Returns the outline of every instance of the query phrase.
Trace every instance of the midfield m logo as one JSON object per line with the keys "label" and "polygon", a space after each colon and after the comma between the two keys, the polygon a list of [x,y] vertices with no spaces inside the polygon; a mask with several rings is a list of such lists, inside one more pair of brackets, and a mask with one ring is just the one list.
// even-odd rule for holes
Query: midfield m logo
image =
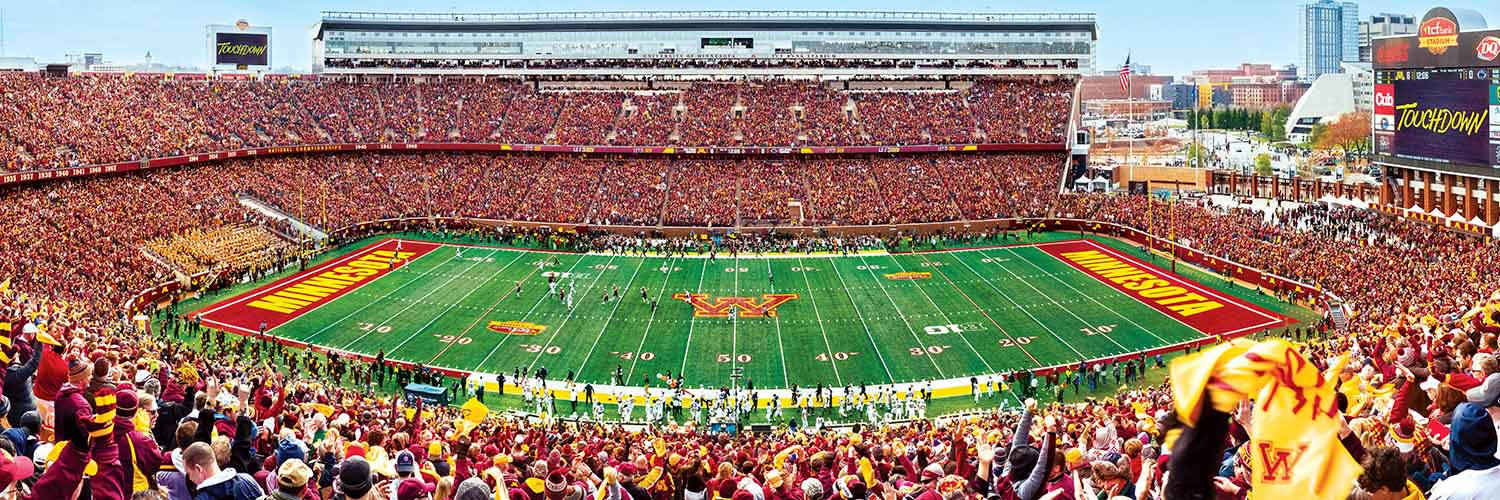
{"label": "midfield m logo", "polygon": [[762,294],[759,301],[753,297],[725,297],[711,298],[709,294],[685,294],[679,293],[672,295],[674,299],[685,300],[694,307],[694,317],[728,317],[731,308],[738,308],[738,315],[744,317],[777,317],[776,308],[791,300],[800,298],[800,294]]}

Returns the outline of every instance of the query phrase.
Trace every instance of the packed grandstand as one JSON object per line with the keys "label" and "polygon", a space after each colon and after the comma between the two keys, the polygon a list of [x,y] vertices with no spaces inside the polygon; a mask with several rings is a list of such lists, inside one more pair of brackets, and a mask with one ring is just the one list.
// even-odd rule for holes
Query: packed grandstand
{"label": "packed grandstand", "polygon": [[[1064,148],[1077,79],[1052,76],[976,78],[927,84],[902,80],[854,91],[803,81],[583,85],[514,80],[369,82],[352,79],[210,79],[114,75],[0,75],[0,158],[11,173],[137,161],[150,169],[22,180],[1,187],[0,358],[6,360],[1,479],[18,498],[185,499],[695,500],[1244,498],[1254,495],[1312,498],[1497,498],[1495,415],[1499,414],[1500,253],[1491,242],[1366,210],[1313,205],[1267,213],[1131,194],[1071,193],[1061,189],[1070,159]],[[270,335],[227,335],[177,303],[282,273],[369,235],[439,233],[516,246],[546,241],[550,250],[575,253],[717,246],[699,235],[742,233],[766,252],[852,247],[895,250],[915,236],[957,246],[1061,229],[1115,238],[1165,254],[1311,309],[1327,319],[1293,328],[1211,338],[1164,357],[1079,362],[1042,372],[1011,366],[963,391],[964,413],[943,416],[910,408],[933,397],[918,384],[874,397],[820,386],[790,400],[783,425],[726,432],[722,421],[740,423],[784,404],[740,390],[680,393],[671,378],[644,381],[648,417],[566,418],[533,401],[581,401],[570,377],[517,371],[492,399],[525,397],[527,404],[489,410],[482,389],[461,407],[404,399],[400,390],[411,382],[475,393],[451,371],[280,342]],[[728,149],[702,155],[530,151],[545,145]],[[886,146],[879,154],[747,154],[732,147]],[[256,148],[285,150],[159,168],[148,160]],[[682,414],[685,398],[718,411],[720,426]],[[988,150],[902,153],[900,145],[978,145]],[[455,144],[435,151],[378,151],[380,144]],[[298,147],[363,143],[359,151]]]}

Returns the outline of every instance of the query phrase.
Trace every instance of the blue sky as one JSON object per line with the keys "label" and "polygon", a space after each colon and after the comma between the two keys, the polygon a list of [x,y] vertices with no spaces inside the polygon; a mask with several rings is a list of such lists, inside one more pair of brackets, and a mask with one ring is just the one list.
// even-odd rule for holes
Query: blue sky
{"label": "blue sky", "polygon": [[[310,28],[322,10],[505,12],[584,10],[678,10],[738,7],[753,9],[835,9],[988,12],[1095,12],[1100,26],[1099,67],[1115,67],[1131,52],[1134,62],[1150,65],[1156,74],[1180,75],[1197,68],[1234,66],[1242,62],[1284,64],[1296,62],[1297,8],[1301,0],[1163,0],[1134,2],[1122,0],[989,1],[933,0],[921,2],[882,0],[797,1],[775,0],[738,4],[696,1],[567,0],[471,1],[307,1],[273,0],[246,1],[114,0],[0,0],[5,16],[4,42],[6,56],[32,56],[43,62],[62,60],[65,53],[102,52],[109,61],[137,64],[149,50],[156,62],[188,66],[204,66],[204,24],[231,24],[239,18],[274,28],[273,61],[276,67],[289,66],[305,70],[310,65]],[[1359,1],[1362,17],[1382,11],[1420,16],[1434,3],[1399,0]],[[1500,27],[1500,10],[1491,2],[1470,1],[1447,6],[1475,8],[1485,15],[1491,27]]]}

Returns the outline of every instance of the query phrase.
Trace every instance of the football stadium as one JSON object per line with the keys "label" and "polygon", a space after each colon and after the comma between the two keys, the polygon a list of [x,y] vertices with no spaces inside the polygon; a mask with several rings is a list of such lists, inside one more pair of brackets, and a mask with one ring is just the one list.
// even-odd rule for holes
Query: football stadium
{"label": "football stadium", "polygon": [[[1313,154],[1349,165],[1336,176],[1265,175],[1233,166],[1229,148],[1175,167],[1132,154],[1164,151],[1161,125],[1134,117],[1135,82],[1128,56],[1118,71],[1100,66],[1100,17],[1092,13],[729,10],[470,13],[322,11],[307,31],[239,22],[204,26],[201,70],[115,70],[83,54],[76,61],[0,71],[0,360],[5,363],[0,480],[17,499],[182,500],[891,500],[1287,498],[1498,498],[1500,395],[1500,232],[1499,81],[1493,72],[1500,36],[1474,11],[1435,7],[1412,32],[1372,38],[1368,121],[1345,148]],[[1117,81],[1128,116],[1096,117],[1084,97]],[[278,46],[310,46],[307,72],[278,71]],[[1343,133],[1313,117],[1299,134]],[[1297,149],[1260,136],[1255,147]]]}

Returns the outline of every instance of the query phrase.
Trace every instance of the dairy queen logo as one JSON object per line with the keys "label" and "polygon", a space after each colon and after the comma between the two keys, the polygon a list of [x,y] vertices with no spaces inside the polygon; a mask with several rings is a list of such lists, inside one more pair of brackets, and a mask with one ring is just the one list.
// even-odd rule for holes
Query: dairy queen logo
{"label": "dairy queen logo", "polygon": [[1500,56],[1500,37],[1492,36],[1488,36],[1479,42],[1476,49],[1476,54],[1479,59],[1486,61],[1493,61]]}

